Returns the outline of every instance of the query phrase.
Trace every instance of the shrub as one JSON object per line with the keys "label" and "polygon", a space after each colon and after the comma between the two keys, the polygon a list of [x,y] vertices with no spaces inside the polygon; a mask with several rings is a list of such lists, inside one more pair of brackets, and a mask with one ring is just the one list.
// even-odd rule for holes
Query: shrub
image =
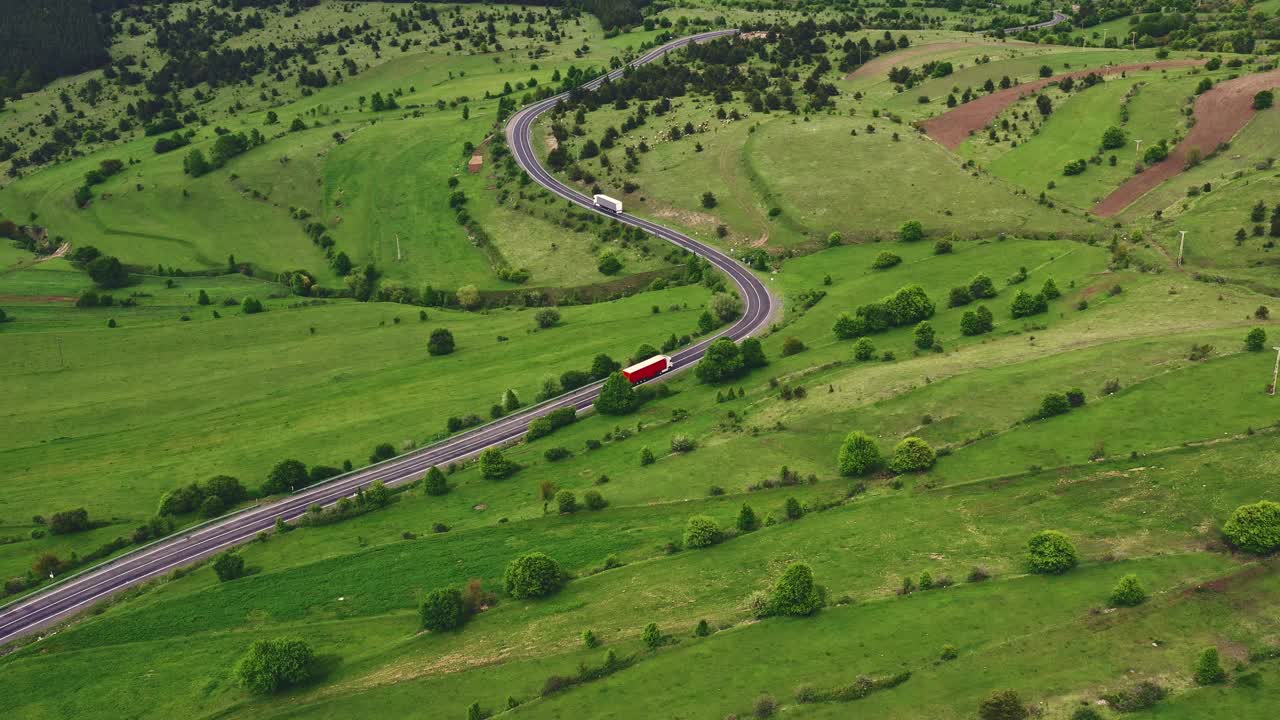
{"label": "shrub", "polygon": [[753,509],[748,505],[744,503],[741,508],[735,522],[736,528],[741,532],[750,532],[756,530],[759,526],[759,520]]}
{"label": "shrub", "polygon": [[900,256],[886,251],[881,251],[874,260],[872,264],[873,269],[887,269],[901,263],[902,259]]}
{"label": "shrub", "polygon": [[790,520],[795,520],[803,517],[804,511],[799,501],[793,497],[788,497],[785,502],[785,511],[786,517]]}
{"label": "shrub", "polygon": [[1126,607],[1131,607],[1141,604],[1147,597],[1147,593],[1136,575],[1132,574],[1122,576],[1111,593],[1110,600],[1111,606]]}
{"label": "shrub", "polygon": [[730,338],[719,338],[709,345],[703,358],[699,362],[695,369],[695,374],[701,382],[713,384],[739,377],[746,368],[739,348]]}
{"label": "shrub", "polygon": [[722,538],[722,531],[713,519],[704,515],[695,515],[688,519],[683,537],[685,548],[704,548],[718,543]]}
{"label": "shrub", "polygon": [[1274,93],[1270,90],[1263,90],[1255,94],[1253,99],[1252,106],[1255,110],[1264,110],[1272,107],[1274,100]]}
{"label": "shrub", "polygon": [[708,637],[711,633],[711,629],[707,619],[700,619],[694,631],[694,635],[697,637]]}
{"label": "shrub", "polygon": [[935,343],[935,333],[934,329],[929,321],[922,321],[914,327],[913,336],[915,346],[920,349],[929,349],[933,347]]}
{"label": "shrub", "polygon": [[588,629],[582,633],[583,645],[589,649],[593,649],[599,646],[599,640],[592,630]]}
{"label": "shrub", "polygon": [[757,697],[753,704],[753,714],[756,719],[763,720],[772,717],[776,714],[778,708],[778,704],[775,698],[770,695],[765,694]]}
{"label": "shrub", "polygon": [[975,299],[986,299],[995,297],[997,293],[992,279],[988,276],[984,274],[977,274],[970,282],[968,288],[970,296]]}
{"label": "shrub", "polygon": [[1269,553],[1280,548],[1280,503],[1264,500],[1238,507],[1223,527],[1223,533],[1231,544],[1244,551],[1257,554]]}
{"label": "shrub", "polygon": [[1084,391],[1079,388],[1074,388],[1067,391],[1065,395],[1071,407],[1079,407],[1084,405],[1086,401]]}
{"label": "shrub", "polygon": [[597,511],[607,507],[607,502],[603,497],[601,493],[595,490],[589,490],[584,493],[584,503],[588,510]]}
{"label": "shrub", "polygon": [[924,238],[924,230],[922,225],[919,221],[912,220],[904,222],[899,231],[899,240],[906,242],[911,242],[918,241]]}
{"label": "shrub", "polygon": [[643,467],[654,463],[656,459],[651,449],[647,446],[642,448],[640,455],[640,463]]}
{"label": "shrub", "polygon": [[396,453],[394,446],[389,443],[383,443],[376,446],[370,457],[370,463],[372,464],[387,460],[395,457]]}
{"label": "shrub", "polygon": [[1104,716],[1099,711],[1092,707],[1084,706],[1076,709],[1070,716],[1071,720],[1104,720]]}
{"label": "shrub", "polygon": [[955,660],[958,656],[958,649],[953,645],[948,644],[943,646],[940,656],[940,660],[945,661]]}
{"label": "shrub", "polygon": [[1245,345],[1247,350],[1252,351],[1260,351],[1265,348],[1266,340],[1266,333],[1264,329],[1259,327],[1255,327],[1248,332],[1245,339]]}
{"label": "shrub", "polygon": [[804,563],[794,563],[788,567],[773,589],[768,604],[769,614],[787,616],[808,616],[818,611],[825,603],[825,592],[821,587],[815,584],[811,568]]}
{"label": "shrub", "polygon": [[664,640],[663,636],[656,623],[650,623],[643,628],[642,637],[644,644],[650,649],[655,649],[663,644]]}
{"label": "shrub", "polygon": [[993,315],[986,306],[980,306],[974,311],[967,311],[962,315],[961,324],[961,333],[966,336],[974,336],[987,333],[994,329]]}
{"label": "shrub", "polygon": [[1060,532],[1052,530],[1044,530],[1032,536],[1028,543],[1029,562],[1032,570],[1037,573],[1054,574],[1061,574],[1076,566],[1078,561],[1075,548],[1067,536]]}
{"label": "shrub", "polygon": [[504,588],[508,595],[516,599],[544,597],[553,593],[561,587],[566,578],[566,574],[557,562],[545,554],[537,551],[524,554],[514,560],[508,565],[504,577]]}
{"label": "shrub", "polygon": [[1167,695],[1167,690],[1161,686],[1151,681],[1143,681],[1130,688],[1108,694],[1103,695],[1103,699],[1107,700],[1113,709],[1119,712],[1134,712],[1151,708]]}
{"label": "shrub", "polygon": [[595,409],[603,415],[624,415],[635,409],[638,403],[634,388],[622,373],[619,371],[611,373],[605,381],[595,402]]}
{"label": "shrub", "polygon": [[572,456],[572,451],[564,447],[554,447],[547,449],[544,453],[544,458],[549,461],[553,462],[561,460]]}
{"label": "shrub", "polygon": [[696,442],[690,437],[683,435],[676,435],[671,438],[670,443],[670,448],[673,453],[679,453],[690,452],[696,449]]}
{"label": "shrub", "polygon": [[128,271],[116,257],[110,256],[100,256],[87,263],[85,268],[91,279],[100,287],[108,289],[121,288],[128,284]]}
{"label": "shrub", "polygon": [[576,512],[578,508],[575,494],[571,491],[565,489],[557,492],[554,498],[559,512],[563,514],[572,513]]}
{"label": "shrub", "polygon": [[928,469],[933,466],[936,461],[936,453],[927,442],[920,438],[914,436],[905,438],[895,448],[889,467],[894,473],[903,473]]}
{"label": "shrub", "polygon": [[875,352],[875,347],[873,342],[868,337],[861,337],[854,345],[854,359],[860,361],[868,361],[874,358]]}
{"label": "shrub", "polygon": [[435,590],[429,593],[420,608],[421,625],[425,629],[435,632],[451,630],[460,627],[465,621],[466,615],[461,592],[453,588]]}
{"label": "shrub", "polygon": [[255,641],[235,666],[235,674],[242,685],[251,692],[258,694],[269,694],[288,687],[299,685],[309,680],[315,652],[304,640],[287,638]]}
{"label": "shrub", "polygon": [[252,296],[246,296],[241,303],[242,313],[246,315],[261,313],[264,309],[262,303]]}
{"label": "shrub", "polygon": [[442,328],[437,328],[432,331],[429,338],[427,348],[430,355],[435,356],[446,355],[452,353],[455,348],[455,343],[453,335],[448,329]]}
{"label": "shrub", "polygon": [[784,340],[781,352],[781,356],[790,356],[804,351],[806,347],[803,341],[793,336],[789,336]]}
{"label": "shrub", "polygon": [[545,308],[538,310],[535,314],[535,321],[539,327],[545,329],[553,327],[559,324],[561,317],[560,312],[555,308]]}
{"label": "shrub", "polygon": [[1043,294],[1032,295],[1024,290],[1019,290],[1015,296],[1010,306],[1010,311],[1013,318],[1021,318],[1045,312],[1048,308],[1047,301]]}
{"label": "shrub", "polygon": [[1086,160],[1082,159],[1067,162],[1064,166],[1063,171],[1063,176],[1070,176],[1082,174],[1086,170],[1088,165]]}
{"label": "shrub", "polygon": [[505,478],[516,471],[517,467],[515,463],[505,458],[501,450],[497,448],[488,448],[481,453],[479,463],[482,475],[486,479],[492,480]]}
{"label": "shrub", "polygon": [[1043,398],[1040,407],[1035,416],[1036,418],[1043,419],[1066,413],[1070,410],[1071,406],[1069,399],[1065,394],[1059,393],[1050,393]]}
{"label": "shrub", "polygon": [[978,713],[980,720],[1022,720],[1029,717],[1029,713],[1016,691],[1010,690],[999,690],[993,692],[980,704]]}
{"label": "shrub", "polygon": [[212,566],[220,582],[225,582],[240,578],[245,574],[245,563],[243,558],[238,554],[228,551],[219,555]]}
{"label": "shrub", "polygon": [[435,496],[439,496],[449,493],[449,487],[445,474],[438,468],[433,465],[429,470],[423,481],[424,490],[427,495]]}
{"label": "shrub", "polygon": [[864,475],[877,469],[883,461],[879,448],[871,437],[860,431],[854,431],[847,435],[838,454],[838,464],[841,475],[854,476]]}
{"label": "shrub", "polygon": [[934,249],[934,254],[937,255],[948,254],[952,253],[954,248],[951,240],[942,239],[935,242]]}
{"label": "shrub", "polygon": [[48,523],[50,533],[55,535],[76,533],[90,529],[91,525],[88,512],[83,507],[71,510],[57,512],[50,516]]}

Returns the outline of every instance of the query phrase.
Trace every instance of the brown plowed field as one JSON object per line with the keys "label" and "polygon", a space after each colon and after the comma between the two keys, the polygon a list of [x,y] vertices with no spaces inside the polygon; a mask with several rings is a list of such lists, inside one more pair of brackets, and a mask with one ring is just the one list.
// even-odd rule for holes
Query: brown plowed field
{"label": "brown plowed field", "polygon": [[1119,65],[1096,68],[1042,78],[984,96],[923,122],[921,126],[929,136],[950,150],[956,149],[973,133],[983,129],[1010,105],[1052,83],[1068,77],[1079,79],[1091,73],[1110,75],[1125,72],[1152,69],[1185,67],[1202,64],[1206,61],[1189,59]]}
{"label": "brown plowed field", "polygon": [[1092,208],[1092,212],[1099,216],[1108,217],[1119,213],[1152,189],[1183,171],[1190,150],[1197,147],[1204,157],[1215,151],[1219,144],[1230,141],[1252,118],[1256,112],[1252,107],[1253,96],[1259,91],[1280,86],[1280,69],[1222,82],[1200,96],[1195,105],[1196,124],[1184,140],[1173,149],[1166,160],[1131,178]]}
{"label": "brown plowed field", "polygon": [[1028,47],[1036,47],[1033,43],[1013,42],[998,43],[981,41],[975,42],[947,41],[911,47],[874,58],[846,75],[846,80],[874,75],[886,75],[889,69],[895,66],[907,64],[910,60],[923,56],[954,50],[969,48],[977,49],[995,47],[1006,47],[1010,45],[1024,45]]}

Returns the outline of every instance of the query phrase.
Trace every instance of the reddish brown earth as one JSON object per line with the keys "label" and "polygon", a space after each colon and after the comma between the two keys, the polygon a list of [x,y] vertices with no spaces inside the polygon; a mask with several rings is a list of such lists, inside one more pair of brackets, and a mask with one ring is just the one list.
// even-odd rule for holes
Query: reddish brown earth
{"label": "reddish brown earth", "polygon": [[950,150],[955,150],[973,133],[983,129],[1012,104],[1050,84],[1069,77],[1079,79],[1091,73],[1109,75],[1142,70],[1184,67],[1203,64],[1204,60],[1189,59],[1107,66],[1058,75],[1025,83],[978,98],[919,124],[929,136]]}
{"label": "reddish brown earth", "polygon": [[1196,123],[1186,138],[1173,149],[1166,160],[1131,178],[1092,208],[1092,212],[1106,218],[1119,213],[1149,191],[1183,171],[1191,148],[1197,148],[1204,157],[1215,151],[1221,143],[1230,141],[1257,113],[1252,107],[1253,96],[1259,91],[1280,86],[1280,69],[1221,82],[1198,98],[1194,110]]}
{"label": "reddish brown earth", "polygon": [[41,296],[19,295],[0,295],[0,302],[9,303],[46,303],[69,302],[75,302],[78,298],[63,296]]}

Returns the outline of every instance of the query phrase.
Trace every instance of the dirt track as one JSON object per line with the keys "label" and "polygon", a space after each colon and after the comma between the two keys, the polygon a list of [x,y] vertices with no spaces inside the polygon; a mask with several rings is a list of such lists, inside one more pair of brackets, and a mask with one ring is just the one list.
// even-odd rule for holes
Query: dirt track
{"label": "dirt track", "polygon": [[968,42],[948,41],[916,46],[877,57],[873,59],[846,75],[846,80],[874,75],[885,75],[890,68],[900,65],[905,65],[908,61],[923,56],[954,50],[969,48],[975,49],[997,47],[1020,46],[1035,47],[1035,44],[1012,41],[1003,43],[982,41]]}
{"label": "dirt track", "polygon": [[1091,73],[1107,75],[1150,69],[1185,67],[1202,64],[1204,60],[1171,60],[1158,62],[1118,65],[1096,68],[1042,78],[977,98],[920,124],[929,136],[950,150],[955,150],[973,133],[982,130],[1010,105],[1052,83],[1068,77],[1079,79]]}
{"label": "dirt track", "polygon": [[1204,157],[1215,151],[1219,144],[1231,140],[1252,118],[1256,112],[1252,107],[1252,98],[1259,91],[1280,86],[1280,69],[1251,75],[1220,83],[1197,100],[1195,107],[1195,125],[1185,139],[1173,149],[1166,160],[1131,178],[1092,208],[1092,212],[1103,217],[1116,215],[1151,190],[1184,170],[1189,150],[1197,147]]}

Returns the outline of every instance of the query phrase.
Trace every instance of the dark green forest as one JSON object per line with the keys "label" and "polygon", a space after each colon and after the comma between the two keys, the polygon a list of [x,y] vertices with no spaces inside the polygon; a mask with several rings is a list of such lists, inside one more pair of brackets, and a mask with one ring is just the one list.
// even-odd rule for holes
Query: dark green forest
{"label": "dark green forest", "polygon": [[106,40],[89,0],[0,0],[0,86],[0,96],[35,90],[54,78],[105,64],[109,59],[106,47]]}

